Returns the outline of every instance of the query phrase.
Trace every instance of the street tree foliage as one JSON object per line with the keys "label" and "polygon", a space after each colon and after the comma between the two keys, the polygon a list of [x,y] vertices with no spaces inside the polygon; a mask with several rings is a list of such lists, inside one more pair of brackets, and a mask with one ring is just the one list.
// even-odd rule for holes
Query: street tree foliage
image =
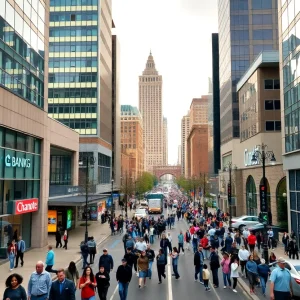
{"label": "street tree foliage", "polygon": [[152,190],[155,185],[156,185],[158,181],[156,177],[152,174],[148,172],[143,172],[141,176],[138,179],[137,177],[136,186],[136,191],[140,196],[148,191]]}
{"label": "street tree foliage", "polygon": [[181,176],[178,178],[176,180],[177,185],[186,192],[188,193],[194,191],[195,189],[196,193],[201,190],[203,193],[205,189],[205,196],[208,196],[210,192],[210,185],[207,183],[208,179],[208,175],[206,174],[201,174],[198,176],[194,176],[190,178],[187,178],[183,176]]}

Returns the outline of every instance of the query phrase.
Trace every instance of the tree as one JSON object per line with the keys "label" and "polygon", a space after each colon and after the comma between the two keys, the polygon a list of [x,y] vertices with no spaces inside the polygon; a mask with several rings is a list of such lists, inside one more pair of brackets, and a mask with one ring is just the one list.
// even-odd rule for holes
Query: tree
{"label": "tree", "polygon": [[129,177],[127,173],[127,171],[125,177],[126,178],[122,178],[121,193],[125,194],[124,195],[124,202],[125,214],[127,215],[128,200],[130,196],[131,195],[135,192],[134,183],[132,177]]}
{"label": "tree", "polygon": [[139,195],[143,194],[152,189],[157,181],[157,178],[153,175],[147,172],[143,172],[141,176],[136,180],[136,191]]}

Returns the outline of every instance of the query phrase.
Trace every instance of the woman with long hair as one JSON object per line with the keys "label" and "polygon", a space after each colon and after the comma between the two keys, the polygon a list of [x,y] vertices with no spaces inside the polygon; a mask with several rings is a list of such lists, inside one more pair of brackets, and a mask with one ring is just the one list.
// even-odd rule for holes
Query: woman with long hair
{"label": "woman with long hair", "polygon": [[7,249],[8,256],[10,264],[10,270],[11,272],[14,268],[14,265],[15,259],[17,252],[17,247],[15,243],[15,240],[12,240]]}
{"label": "woman with long hair", "polygon": [[256,282],[256,281],[258,274],[257,265],[253,258],[253,257],[252,253],[249,257],[248,262],[247,260],[246,267],[249,281],[250,289],[250,294],[251,294],[255,293],[254,289]]}
{"label": "woman with long hair", "polygon": [[230,265],[231,273],[231,277],[233,280],[233,292],[237,293],[236,287],[237,285],[237,281],[239,277],[238,269],[239,265],[239,261],[237,257],[233,257],[232,261]]}
{"label": "woman with long hair", "polygon": [[27,297],[26,292],[23,286],[21,285],[23,281],[23,277],[20,275],[15,273],[15,274],[10,275],[6,280],[5,284],[6,286],[6,288],[4,292],[3,297],[4,300],[8,299],[13,300],[27,300]]}
{"label": "woman with long hair", "polygon": [[84,270],[79,282],[79,287],[81,290],[81,299],[84,300],[95,300],[95,288],[97,285],[95,277],[91,268],[90,267],[86,267]]}
{"label": "woman with long hair", "polygon": [[277,259],[275,254],[273,253],[275,252],[271,252],[269,258],[269,263],[272,263],[276,261]]}
{"label": "woman with long hair", "polygon": [[142,282],[144,287],[146,284],[146,279],[148,275],[149,264],[149,260],[147,256],[145,251],[142,251],[141,254],[137,260],[137,264],[139,280],[139,288],[142,288]]}
{"label": "woman with long hair", "polygon": [[179,279],[180,277],[179,273],[178,272],[178,265],[179,255],[178,251],[176,247],[173,247],[173,250],[171,254],[170,255],[172,258],[172,265],[174,274],[176,279]]}
{"label": "woman with long hair", "polygon": [[74,261],[71,261],[68,267],[65,272],[66,278],[74,282],[75,288],[76,289],[78,288],[79,284],[79,280],[80,278],[79,273],[76,267],[76,265]]}

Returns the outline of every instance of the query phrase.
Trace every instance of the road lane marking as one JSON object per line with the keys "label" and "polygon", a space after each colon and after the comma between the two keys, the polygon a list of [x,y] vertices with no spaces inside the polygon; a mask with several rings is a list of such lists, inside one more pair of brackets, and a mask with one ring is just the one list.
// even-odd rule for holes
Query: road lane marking
{"label": "road lane marking", "polygon": [[110,296],[110,300],[114,300],[113,299],[115,295],[118,290],[118,285],[117,285],[111,297]]}
{"label": "road lane marking", "polygon": [[173,300],[172,289],[172,278],[171,265],[170,263],[171,259],[169,255],[168,259],[167,272],[168,277],[168,281],[167,298],[169,300]]}
{"label": "road lane marking", "polygon": [[108,247],[110,248],[114,248],[118,245],[117,244],[122,240],[118,239],[114,241],[111,245],[111,246]]}

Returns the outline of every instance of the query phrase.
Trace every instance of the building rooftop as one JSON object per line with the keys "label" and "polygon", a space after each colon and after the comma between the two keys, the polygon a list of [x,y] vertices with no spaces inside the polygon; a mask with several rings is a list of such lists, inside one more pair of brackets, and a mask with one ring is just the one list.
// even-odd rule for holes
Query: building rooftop
{"label": "building rooftop", "polygon": [[255,59],[248,69],[241,78],[237,84],[237,91],[239,91],[242,87],[252,75],[258,68],[279,66],[279,51],[277,50],[272,50],[268,51],[262,51]]}
{"label": "building rooftop", "polygon": [[137,107],[129,105],[121,105],[121,116],[141,116],[140,112]]}

